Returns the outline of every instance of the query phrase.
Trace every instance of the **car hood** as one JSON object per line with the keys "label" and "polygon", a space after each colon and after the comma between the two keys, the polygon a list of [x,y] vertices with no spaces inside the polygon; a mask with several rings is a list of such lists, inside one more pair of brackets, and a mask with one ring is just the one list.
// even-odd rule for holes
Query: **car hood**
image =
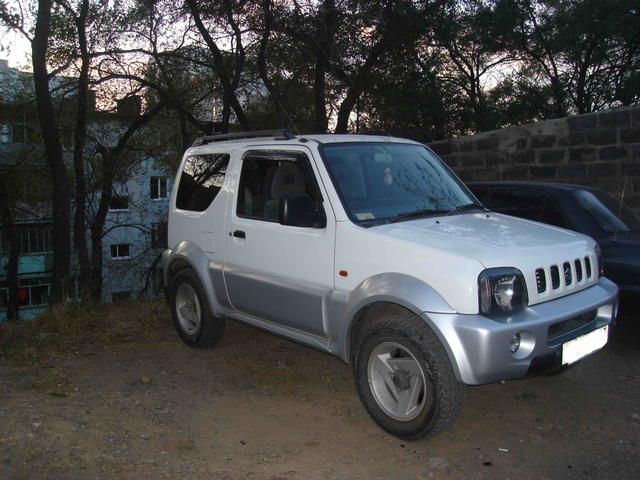
{"label": "car hood", "polygon": [[547,254],[551,252],[565,254],[593,247],[595,242],[585,235],[548,225],[496,213],[478,213],[412,220],[376,227],[380,232],[403,240],[456,250],[481,262],[485,267],[504,266],[505,257],[523,257],[534,255]]}
{"label": "car hood", "polygon": [[425,218],[372,227],[379,234],[451,253],[472,258],[480,262],[485,268],[500,267],[513,267],[522,271],[527,282],[530,304],[538,303],[568,294],[585,288],[596,281],[596,275],[589,281],[565,283],[563,279],[561,288],[539,294],[536,288],[536,270],[542,268],[547,274],[547,285],[551,285],[549,269],[555,264],[561,270],[567,262],[573,270],[573,279],[576,279],[575,260],[582,261],[587,257],[596,265],[594,250],[596,242],[585,235],[548,225],[491,212]]}

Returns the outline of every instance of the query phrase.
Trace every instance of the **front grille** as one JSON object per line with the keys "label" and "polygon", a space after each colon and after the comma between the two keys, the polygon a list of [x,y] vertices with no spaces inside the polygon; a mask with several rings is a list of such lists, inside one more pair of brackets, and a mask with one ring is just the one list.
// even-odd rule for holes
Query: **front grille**
{"label": "front grille", "polygon": [[585,267],[587,279],[592,277],[592,271],[590,259],[589,257],[584,257]]}
{"label": "front grille", "polygon": [[571,285],[572,281],[572,275],[571,266],[569,262],[565,262],[563,265],[563,272],[566,286]]}
{"label": "front grille", "polygon": [[562,336],[580,328],[583,326],[588,324],[596,318],[597,310],[592,310],[581,315],[550,325],[548,329],[548,341],[550,342]]}
{"label": "front grille", "polygon": [[560,286],[560,278],[559,271],[558,267],[554,265],[555,266],[551,266],[550,270],[551,276],[551,281],[552,287],[554,290],[559,288]]}
{"label": "front grille", "polygon": [[536,270],[535,274],[536,278],[537,291],[538,293],[542,293],[547,290],[545,289],[547,288],[546,283],[546,278],[544,270],[540,268]]}
{"label": "front grille", "polygon": [[547,267],[538,267],[535,271],[535,278],[537,294],[541,296],[550,296],[554,297],[563,294],[566,289],[573,289],[594,280],[595,272],[593,265],[589,256],[570,259]]}
{"label": "front grille", "polygon": [[577,282],[581,282],[583,277],[582,265],[580,259],[576,259],[574,263],[575,265],[576,274]]}

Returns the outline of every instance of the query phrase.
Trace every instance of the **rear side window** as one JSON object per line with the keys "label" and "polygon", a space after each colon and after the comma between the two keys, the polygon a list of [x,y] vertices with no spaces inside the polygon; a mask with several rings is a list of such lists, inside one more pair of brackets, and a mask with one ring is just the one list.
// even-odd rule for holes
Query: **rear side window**
{"label": "rear side window", "polygon": [[227,154],[205,154],[203,155],[192,155],[187,158],[180,179],[176,200],[176,206],[178,209],[201,212],[207,209],[217,195],[223,184],[230,156]]}

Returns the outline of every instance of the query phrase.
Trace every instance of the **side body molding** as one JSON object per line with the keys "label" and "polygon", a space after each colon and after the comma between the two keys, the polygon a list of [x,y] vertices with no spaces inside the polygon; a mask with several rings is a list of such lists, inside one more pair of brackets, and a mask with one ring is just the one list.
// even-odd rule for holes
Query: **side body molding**
{"label": "side body molding", "polygon": [[223,316],[231,312],[223,276],[223,265],[208,258],[205,254],[195,243],[188,241],[182,241],[173,249],[167,249],[162,255],[162,263],[164,278],[164,284],[168,287],[170,280],[171,270],[177,261],[181,263],[186,262],[196,272],[202,283],[204,290],[207,295],[210,307],[214,315],[219,316]]}
{"label": "side body molding", "polygon": [[[335,291],[329,300],[325,317],[332,351],[346,362],[350,362],[350,335],[356,316],[361,309],[377,302],[384,302],[396,304],[420,316],[425,312],[450,313],[456,312],[435,289],[415,277],[399,273],[382,273],[371,277],[363,281],[350,293],[339,291]],[[436,325],[429,325],[441,339],[449,354],[451,354]]]}

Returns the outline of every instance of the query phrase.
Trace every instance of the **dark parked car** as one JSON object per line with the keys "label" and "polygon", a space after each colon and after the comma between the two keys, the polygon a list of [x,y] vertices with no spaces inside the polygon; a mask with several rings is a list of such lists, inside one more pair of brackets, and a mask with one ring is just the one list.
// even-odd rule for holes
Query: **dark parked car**
{"label": "dark parked car", "polygon": [[566,184],[539,182],[475,182],[467,185],[486,207],[497,212],[545,223],[576,231],[590,236],[598,242],[602,250],[605,275],[619,285],[622,292],[630,294],[637,299],[640,295],[640,218],[624,205],[602,190],[590,187]]}

